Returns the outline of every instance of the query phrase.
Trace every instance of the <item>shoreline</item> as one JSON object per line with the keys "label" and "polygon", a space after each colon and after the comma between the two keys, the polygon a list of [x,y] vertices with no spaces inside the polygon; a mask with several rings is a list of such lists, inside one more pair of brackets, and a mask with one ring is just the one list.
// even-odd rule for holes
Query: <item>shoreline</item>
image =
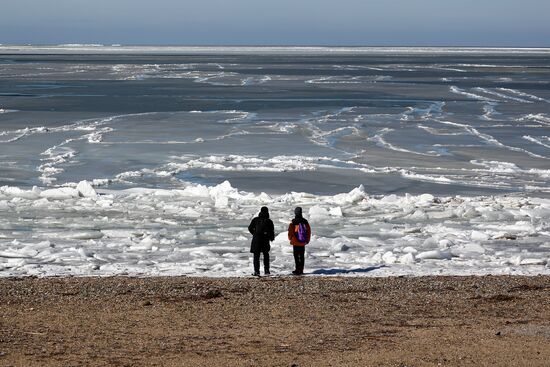
{"label": "shoreline", "polygon": [[70,365],[179,366],[196,365],[223,366],[344,366],[440,366],[545,366],[550,357],[550,276],[488,276],[371,277],[329,276],[238,278],[164,277],[46,277],[0,278],[0,365]]}
{"label": "shoreline", "polygon": [[515,273],[517,274],[504,273],[500,274],[496,273],[450,273],[432,274],[392,273],[380,275],[363,275],[374,270],[363,270],[356,272],[352,270],[338,269],[317,269],[315,274],[306,272],[300,276],[293,275],[290,268],[285,272],[268,275],[263,275],[263,267],[259,277],[251,275],[254,269],[250,269],[250,274],[230,275],[200,275],[178,274],[155,275],[153,274],[100,274],[96,275],[84,274],[70,274],[48,275],[25,274],[19,275],[0,275],[0,282],[5,281],[13,281],[29,279],[43,280],[54,279],[96,279],[100,280],[107,279],[134,279],[138,280],[169,279],[183,279],[211,281],[222,280],[240,280],[253,279],[272,280],[292,278],[299,279],[330,279],[334,278],[345,279],[370,279],[403,278],[417,279],[422,278],[472,278],[495,277],[525,278],[550,277],[550,273],[546,272],[546,265],[539,265],[545,270],[538,273]]}

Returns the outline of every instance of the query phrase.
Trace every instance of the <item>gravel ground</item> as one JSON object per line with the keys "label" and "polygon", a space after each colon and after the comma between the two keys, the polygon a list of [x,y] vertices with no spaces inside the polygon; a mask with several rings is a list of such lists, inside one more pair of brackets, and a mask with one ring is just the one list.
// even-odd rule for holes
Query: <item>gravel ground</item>
{"label": "gravel ground", "polygon": [[378,278],[323,277],[219,278],[215,279],[182,277],[131,278],[125,277],[95,278],[0,278],[0,366],[331,366],[550,366],[550,277],[485,276],[481,277],[400,277]]}

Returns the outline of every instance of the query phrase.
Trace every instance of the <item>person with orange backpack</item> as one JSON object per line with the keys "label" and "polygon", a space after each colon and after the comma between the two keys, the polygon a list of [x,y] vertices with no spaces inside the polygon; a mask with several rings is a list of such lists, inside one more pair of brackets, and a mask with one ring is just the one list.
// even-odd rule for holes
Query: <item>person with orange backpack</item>
{"label": "person with orange backpack", "polygon": [[293,253],[295,261],[295,270],[291,273],[294,275],[303,275],[305,255],[305,246],[310,242],[311,234],[311,229],[307,220],[302,216],[302,207],[296,207],[294,211],[295,217],[288,226],[288,238],[293,248]]}

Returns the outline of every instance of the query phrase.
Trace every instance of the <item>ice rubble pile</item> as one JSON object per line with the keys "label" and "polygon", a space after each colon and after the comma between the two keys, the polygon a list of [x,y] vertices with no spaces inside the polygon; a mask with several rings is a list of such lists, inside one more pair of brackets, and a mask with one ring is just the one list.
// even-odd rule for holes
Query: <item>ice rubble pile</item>
{"label": "ice rubble pile", "polygon": [[550,200],[517,196],[451,197],[435,197],[430,194],[370,197],[361,186],[344,195],[324,196],[293,192],[277,196],[238,191],[227,181],[212,187],[189,183],[181,189],[166,190],[156,189],[97,190],[85,180],[77,184],[51,189],[32,188],[28,190],[8,186],[0,187],[0,276],[39,275],[173,275],[238,276],[250,273],[249,235],[246,228],[261,206],[268,205],[278,234],[272,246],[273,272],[284,273],[292,270],[293,258],[285,234],[294,206],[302,205],[315,233],[307,252],[306,267],[314,274],[416,275],[445,274],[550,274]]}

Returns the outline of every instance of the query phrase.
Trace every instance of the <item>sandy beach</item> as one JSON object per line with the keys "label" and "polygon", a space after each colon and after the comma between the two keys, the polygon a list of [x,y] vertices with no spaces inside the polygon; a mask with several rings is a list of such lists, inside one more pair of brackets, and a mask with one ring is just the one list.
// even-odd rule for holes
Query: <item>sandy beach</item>
{"label": "sandy beach", "polygon": [[550,277],[483,276],[479,277],[405,277],[371,278],[333,277],[210,278],[172,277],[146,278],[111,277],[107,278],[0,278],[0,366],[335,366],[548,366],[550,358]]}

